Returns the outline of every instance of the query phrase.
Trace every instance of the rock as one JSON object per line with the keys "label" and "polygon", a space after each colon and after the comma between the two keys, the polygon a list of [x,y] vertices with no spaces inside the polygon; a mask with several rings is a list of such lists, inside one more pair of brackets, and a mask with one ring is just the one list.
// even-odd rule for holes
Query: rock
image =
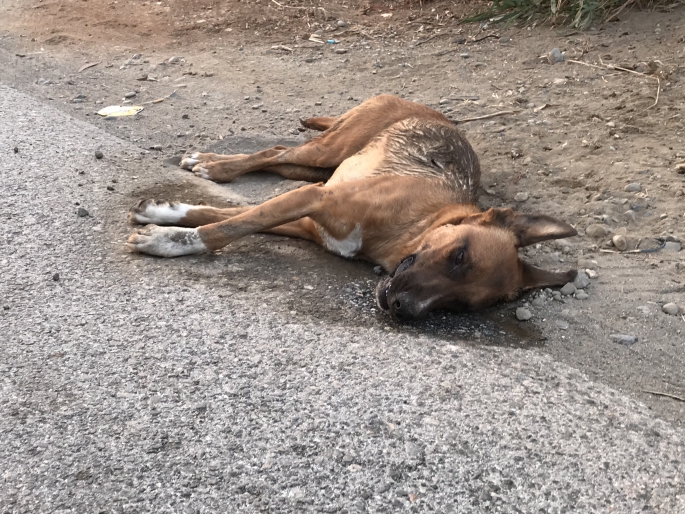
{"label": "rock", "polygon": [[635,182],[633,183],[629,183],[629,184],[625,186],[624,191],[627,192],[639,192],[642,190],[641,185],[640,183]]}
{"label": "rock", "polygon": [[534,307],[540,307],[544,305],[545,301],[544,297],[543,296],[539,296],[534,299],[531,302]]}
{"label": "rock", "polygon": [[613,341],[619,344],[627,346],[631,346],[637,342],[637,337],[632,335],[620,334],[612,334],[608,337]]}
{"label": "rock", "polygon": [[565,61],[564,60],[564,56],[561,51],[558,48],[554,48],[548,53],[547,57],[549,64],[553,65],[557,63]]}
{"label": "rock", "polygon": [[523,307],[520,307],[516,309],[516,318],[520,321],[526,321],[532,318],[532,313],[527,309]]}
{"label": "rock", "polygon": [[663,251],[672,252],[679,252],[681,249],[681,243],[673,241],[667,241],[664,246]]}
{"label": "rock", "polygon": [[379,276],[382,275],[383,271],[383,268],[380,266],[374,266],[373,270],[375,274]]}
{"label": "rock", "polygon": [[86,99],[87,98],[86,95],[82,94],[78,94],[77,96],[72,99],[72,103],[83,103]]}
{"label": "rock", "polygon": [[586,235],[593,238],[597,238],[604,237],[610,233],[610,229],[604,225],[600,224],[592,224],[587,227],[585,231]]}
{"label": "rock", "polygon": [[440,105],[444,105],[449,103],[449,99],[443,98],[444,99],[440,99],[439,102]]}
{"label": "rock", "polygon": [[336,48],[338,49],[335,49],[335,53],[338,54],[343,54],[347,53],[347,49],[340,48]]}
{"label": "rock", "polygon": [[626,239],[624,235],[619,234],[614,236],[613,235],[612,241],[614,245],[618,250],[622,252],[626,250],[627,248],[627,243]]}
{"label": "rock", "polygon": [[19,148],[15,146],[13,150],[15,154],[19,153]]}
{"label": "rock", "polygon": [[498,41],[499,41],[499,43],[503,44],[511,42],[511,39],[508,37],[500,37]]}
{"label": "rock", "polygon": [[566,284],[560,289],[560,293],[564,296],[568,296],[573,295],[576,291],[576,286],[571,282],[570,282]]}
{"label": "rock", "polygon": [[337,26],[341,28],[347,27],[347,23],[346,22],[342,20],[338,20],[336,23]]}
{"label": "rock", "polygon": [[137,81],[147,81],[148,79],[148,74],[143,74],[137,77],[136,78]]}
{"label": "rock", "polygon": [[52,277],[52,280],[57,282],[58,280],[59,282],[60,277],[59,273],[54,273]]}
{"label": "rock", "polygon": [[679,314],[680,310],[679,306],[675,303],[671,302],[662,306],[662,311],[667,314],[670,315],[676,316]]}
{"label": "rock", "polygon": [[459,38],[455,38],[454,42],[457,44],[464,44],[466,43],[466,39],[463,37],[457,37]]}
{"label": "rock", "polygon": [[94,156],[95,154],[96,159],[101,159],[105,156],[104,155],[100,150],[96,150]]}
{"label": "rock", "polygon": [[588,269],[592,270],[596,269],[596,268],[598,264],[596,261],[590,259],[584,258],[579,258],[577,262],[577,264],[578,268],[588,270]]}
{"label": "rock", "polygon": [[465,59],[470,57],[471,56],[467,53],[462,53],[461,52],[460,57]]}
{"label": "rock", "polygon": [[527,192],[520,192],[515,195],[514,200],[518,202],[523,202],[527,201],[529,197],[529,193]]}
{"label": "rock", "polygon": [[175,64],[181,62],[183,59],[183,57],[179,56],[173,56],[175,57],[171,57],[167,62],[170,64]]}
{"label": "rock", "polygon": [[162,151],[163,148],[162,145],[154,145],[148,148],[151,150],[158,151]]}
{"label": "rock", "polygon": [[83,207],[79,207],[77,211],[77,215],[80,217],[87,217],[89,216],[89,212],[84,208]]}
{"label": "rock", "polygon": [[589,298],[589,295],[583,290],[578,290],[575,295],[576,299],[581,300],[585,300]]}
{"label": "rock", "polygon": [[563,320],[555,320],[555,323],[558,328],[562,330],[567,330],[569,327],[569,323]]}
{"label": "rock", "polygon": [[573,283],[577,290],[585,289],[590,283],[590,279],[587,273],[581,270],[577,275],[573,282]]}
{"label": "rock", "polygon": [[680,174],[685,174],[685,163],[679,163],[675,165],[675,171]]}
{"label": "rock", "polygon": [[132,91],[127,93],[123,96],[127,99],[135,97],[138,94],[134,91]]}

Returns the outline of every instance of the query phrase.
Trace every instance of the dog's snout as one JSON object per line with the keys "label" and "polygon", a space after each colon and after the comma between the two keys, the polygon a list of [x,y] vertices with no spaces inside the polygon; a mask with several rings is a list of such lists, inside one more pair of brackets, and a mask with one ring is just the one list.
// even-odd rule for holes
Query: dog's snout
{"label": "dog's snout", "polygon": [[411,296],[406,292],[402,292],[393,299],[391,306],[391,314],[397,319],[401,321],[408,321],[416,318],[416,315],[413,302]]}

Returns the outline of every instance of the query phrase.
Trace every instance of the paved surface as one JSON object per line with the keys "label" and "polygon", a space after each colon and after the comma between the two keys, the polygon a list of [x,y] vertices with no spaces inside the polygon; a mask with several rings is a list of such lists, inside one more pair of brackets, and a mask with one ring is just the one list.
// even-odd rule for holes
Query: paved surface
{"label": "paved surface", "polygon": [[[278,299],[262,284],[224,285],[223,277],[250,260],[233,260],[230,250],[218,255],[167,261],[124,254],[122,242],[130,229],[123,223],[133,188],[158,187],[165,179],[141,150],[0,85],[0,147],[3,157],[0,180],[0,512],[395,512],[404,509],[414,512],[685,512],[684,433],[653,417],[642,405],[537,352],[463,343],[375,326],[343,326],[273,308]],[[106,158],[95,161],[94,150],[101,149]],[[78,217],[78,206],[87,209],[90,216]]]}

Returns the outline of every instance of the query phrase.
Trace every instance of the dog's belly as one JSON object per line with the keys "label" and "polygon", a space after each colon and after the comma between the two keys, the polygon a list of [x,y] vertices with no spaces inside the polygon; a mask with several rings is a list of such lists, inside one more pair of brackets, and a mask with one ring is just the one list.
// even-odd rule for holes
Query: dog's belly
{"label": "dog's belly", "polygon": [[362,236],[362,229],[360,224],[356,223],[354,227],[347,236],[341,239],[337,239],[330,234],[324,227],[317,223],[315,223],[316,228],[319,235],[325,248],[334,253],[343,257],[350,258],[355,257],[362,248],[363,243]]}

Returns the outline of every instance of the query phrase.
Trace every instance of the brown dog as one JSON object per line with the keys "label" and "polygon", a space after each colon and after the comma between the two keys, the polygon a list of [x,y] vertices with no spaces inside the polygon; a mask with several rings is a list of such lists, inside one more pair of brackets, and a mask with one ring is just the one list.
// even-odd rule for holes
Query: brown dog
{"label": "brown dog", "polygon": [[576,230],[568,224],[543,215],[517,213],[509,209],[492,208],[482,213],[476,206],[480,177],[479,161],[471,146],[447,118],[428,107],[385,94],[369,100],[337,118],[312,118],[303,122],[305,126],[325,132],[295,149],[279,146],[250,155],[194,154],[181,163],[201,177],[224,183],[251,171],[268,170],[296,180],[325,181],[282,194],[256,207],[217,208],[143,201],[130,211],[131,223],[154,224],[137,230],[127,241],[129,250],[165,257],[169,257],[213,251],[247,234],[266,232],[312,240],[343,257],[364,259],[381,265],[390,274],[377,286],[377,304],[398,320],[417,319],[436,309],[477,309],[498,301],[515,299],[521,292],[533,288],[561,285],[575,278],[576,271],[552,272],[536,268],[518,259],[518,248],[538,242],[576,235]]}

